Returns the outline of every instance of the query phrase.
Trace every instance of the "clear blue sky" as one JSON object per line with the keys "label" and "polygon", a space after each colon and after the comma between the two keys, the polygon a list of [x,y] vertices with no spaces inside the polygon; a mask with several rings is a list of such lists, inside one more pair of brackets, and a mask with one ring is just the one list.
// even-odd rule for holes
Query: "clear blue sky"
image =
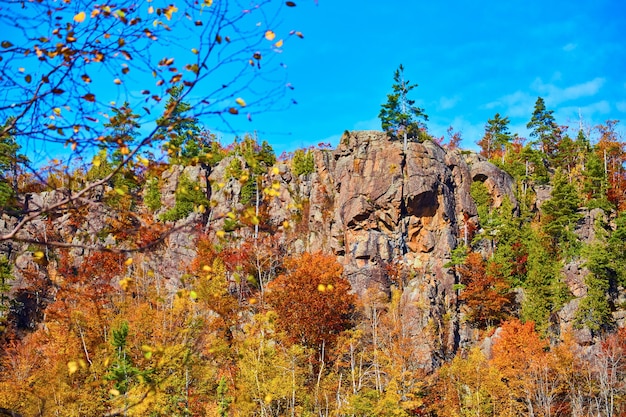
{"label": "clear blue sky", "polygon": [[[400,63],[404,65],[406,79],[419,85],[409,96],[429,115],[428,130],[436,137],[443,136],[449,126],[462,133],[464,148],[475,148],[483,133],[485,123],[497,113],[510,118],[512,132],[527,136],[525,126],[531,116],[537,96],[543,97],[548,109],[553,109],[558,123],[577,128],[580,114],[586,126],[593,126],[609,119],[624,120],[617,128],[626,140],[626,5],[622,0],[544,0],[471,2],[458,0],[443,2],[420,0],[391,0],[384,2],[369,0],[295,0],[297,7],[283,7],[280,16],[282,23],[275,28],[278,37],[293,29],[301,31],[305,38],[289,37],[277,58],[287,66],[288,78],[295,89],[288,94],[299,103],[285,109],[255,115],[249,123],[244,113],[227,118],[240,133],[258,131],[259,139],[268,141],[278,153],[325,142],[335,145],[344,130],[381,129],[377,115],[393,84],[393,73]],[[154,89],[154,78],[133,70],[122,86],[131,93],[131,105],[143,103],[142,82]],[[109,76],[95,77],[94,84],[103,84],[96,92],[103,102],[125,100]],[[199,43],[197,38],[184,38],[176,62]],[[225,130],[219,118],[201,118],[202,124],[213,131]],[[52,147],[38,153],[47,158],[69,150]],[[66,12],[69,22],[84,3],[73,3]],[[8,39],[19,39],[20,34],[7,23]],[[143,119],[146,132],[154,127],[154,120]],[[230,143],[232,134],[222,134],[222,142]],[[222,84],[222,73],[209,79]],[[158,51],[167,56],[177,51]],[[175,18],[185,19],[180,12]]]}
{"label": "clear blue sky", "polygon": [[245,129],[259,129],[261,139],[267,139],[278,151],[330,141],[334,146],[345,129],[381,129],[377,114],[391,88],[394,71],[401,62],[404,66],[406,78],[420,86],[412,91],[412,96],[430,117],[428,128],[433,135],[442,136],[450,124],[464,135],[463,147],[473,148],[482,135],[486,121],[497,112],[511,119],[511,130],[524,136],[537,96],[544,97],[548,109],[553,109],[558,123],[578,127],[579,111],[587,125],[594,125],[610,119],[622,120],[619,130],[623,133],[626,122],[626,3],[621,1],[589,0],[578,1],[546,0],[469,2],[465,1],[438,2],[419,0],[410,1],[332,0],[298,0],[296,8],[290,9],[284,18],[286,23],[301,30],[305,37],[301,42],[291,44],[283,53],[298,104],[284,111],[257,116]]}

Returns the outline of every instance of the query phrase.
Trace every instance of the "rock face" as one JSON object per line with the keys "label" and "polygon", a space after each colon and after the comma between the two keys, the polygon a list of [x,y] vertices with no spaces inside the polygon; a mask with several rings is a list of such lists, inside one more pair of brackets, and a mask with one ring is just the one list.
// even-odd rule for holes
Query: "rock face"
{"label": "rock face", "polygon": [[[512,177],[477,155],[445,150],[433,142],[409,143],[405,154],[402,142],[390,140],[384,132],[372,131],[344,133],[337,150],[315,152],[316,173],[296,177],[287,165],[283,165],[266,179],[267,184],[278,183],[281,189],[269,206],[270,223],[278,225],[286,221],[306,234],[295,242],[291,250],[326,251],[337,255],[354,290],[361,294],[372,288],[387,292],[391,286],[384,268],[393,263],[404,265],[411,272],[403,280],[404,296],[409,304],[407,314],[421,319],[414,320],[412,329],[416,344],[429,354],[424,367],[436,366],[440,359],[454,352],[461,341],[457,308],[456,277],[447,266],[452,251],[463,237],[464,223],[477,220],[476,206],[470,194],[471,181],[484,181],[497,207],[506,196],[516,205]],[[237,206],[238,181],[223,177],[227,160],[213,171],[211,182],[225,185],[212,195],[215,200],[210,229],[218,231],[226,213]]]}
{"label": "rock face", "polygon": [[[337,149],[315,151],[315,172],[297,177],[287,163],[280,164],[260,179],[257,190],[263,198],[263,189],[272,191],[263,206],[263,220],[281,235],[290,252],[321,251],[336,254],[355,292],[362,295],[371,290],[389,294],[391,286],[401,287],[406,307],[405,313],[417,348],[425,353],[423,367],[432,368],[455,353],[459,345],[474,336],[460,324],[455,284],[459,282],[452,270],[446,266],[453,250],[463,238],[466,223],[477,223],[477,210],[469,191],[473,181],[484,182],[496,207],[507,197],[517,206],[513,192],[514,184],[510,176],[478,155],[456,151],[446,151],[434,142],[409,143],[405,153],[402,142],[390,140],[385,133],[376,131],[345,132]],[[209,173],[211,209],[207,218],[193,212],[196,225],[175,230],[165,243],[166,256],[156,254],[146,267],[157,270],[169,278],[168,285],[175,289],[180,277],[195,255],[194,227],[215,233],[223,228],[232,213],[244,213],[246,206],[240,203],[243,179],[229,177],[228,169],[236,155],[222,161]],[[155,218],[175,204],[175,192],[183,174],[203,188],[207,186],[207,173],[198,166],[185,168],[174,166],[163,172],[160,183],[162,209],[154,214]],[[100,232],[107,213],[88,214],[80,227]],[[390,265],[401,266],[405,273],[400,281],[390,282],[387,271]],[[55,195],[33,196],[31,204],[42,205]],[[72,235],[77,231],[60,224],[58,229],[62,235]],[[235,232],[243,236],[253,234],[253,227],[244,227]],[[99,239],[112,240],[113,236],[103,236]]]}

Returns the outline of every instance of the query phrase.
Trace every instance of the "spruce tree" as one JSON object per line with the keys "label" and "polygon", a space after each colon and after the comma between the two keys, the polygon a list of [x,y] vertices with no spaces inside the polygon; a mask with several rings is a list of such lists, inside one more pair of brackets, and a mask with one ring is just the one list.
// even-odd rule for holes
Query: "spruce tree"
{"label": "spruce tree", "polygon": [[482,139],[477,143],[481,148],[481,154],[489,159],[495,156],[500,156],[503,163],[507,147],[511,144],[513,137],[509,129],[509,125],[510,121],[508,117],[502,118],[498,112],[491,120],[490,118],[485,126],[485,133]]}
{"label": "spruce tree", "polygon": [[543,230],[551,239],[551,245],[554,251],[559,254],[567,257],[575,255],[579,246],[578,237],[573,233],[577,222],[582,216],[577,212],[581,202],[576,189],[568,180],[561,170],[557,169],[553,179],[553,188],[551,194],[551,199],[542,204],[541,209],[543,216]]}
{"label": "spruce tree", "polygon": [[554,111],[546,109],[544,100],[540,96],[536,101],[533,114],[526,128],[531,129],[530,136],[537,140],[543,153],[550,157],[554,156],[556,150],[556,146],[560,139],[561,132],[559,127],[556,123],[553,115]]}
{"label": "spruce tree", "polygon": [[[0,136],[0,214],[7,211],[11,211],[16,208],[17,186],[16,180],[18,173],[20,164],[27,162],[26,156],[18,154],[20,147],[16,142],[14,136],[10,132]],[[0,132],[4,131],[5,127],[11,123],[10,119],[4,126],[0,126]]]}
{"label": "spruce tree", "polygon": [[166,104],[167,111],[165,116],[160,118],[157,123],[160,127],[160,134],[164,136],[167,140],[163,147],[169,156],[170,163],[177,164],[187,165],[199,162],[204,150],[202,145],[198,139],[200,135],[200,128],[198,124],[198,119],[188,114],[191,109],[191,105],[183,100],[183,86],[177,86],[170,89],[170,96]]}
{"label": "spruce tree", "polygon": [[426,128],[424,123],[428,118],[423,109],[415,106],[415,100],[411,100],[407,96],[409,92],[419,85],[413,84],[404,79],[404,69],[401,64],[394,74],[394,83],[392,86],[393,92],[387,95],[387,102],[381,106],[379,117],[384,131],[388,133],[390,137],[398,139],[403,136],[406,150],[406,143],[408,139],[421,138],[425,136],[421,131]]}

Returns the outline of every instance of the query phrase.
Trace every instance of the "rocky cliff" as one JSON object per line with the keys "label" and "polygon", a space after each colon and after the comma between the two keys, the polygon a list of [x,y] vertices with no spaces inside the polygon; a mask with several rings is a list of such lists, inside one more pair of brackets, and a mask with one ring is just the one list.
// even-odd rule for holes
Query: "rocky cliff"
{"label": "rocky cliff", "polygon": [[[508,174],[474,153],[457,150],[446,150],[433,142],[409,143],[405,152],[402,142],[391,140],[385,133],[376,131],[345,132],[336,150],[314,150],[314,172],[297,176],[288,161],[280,162],[261,177],[257,186],[262,220],[282,241],[289,252],[320,251],[336,254],[354,290],[364,298],[373,293],[388,294],[393,285],[401,290],[405,308],[403,312],[410,335],[423,354],[424,368],[432,367],[454,354],[460,345],[472,342],[477,334],[462,323],[458,300],[458,278],[447,265],[455,248],[467,235],[467,226],[478,224],[476,205],[469,192],[473,181],[484,182],[495,208],[507,197],[516,211],[513,179]],[[194,213],[176,223],[183,226],[170,234],[155,256],[147,257],[148,269],[157,271],[168,280],[168,285],[174,290],[185,268],[195,256],[195,236],[190,230],[201,228],[219,239],[229,218],[244,216],[245,210],[255,209],[255,198],[242,205],[242,190],[247,180],[235,177],[228,171],[237,155],[227,157],[209,172],[198,166],[171,166],[160,175],[162,209],[152,215],[155,220],[175,204],[176,191],[183,175],[198,183],[203,188],[210,187],[210,209],[204,214]],[[59,234],[63,241],[76,243],[91,239],[96,235],[108,245],[116,244],[115,235],[102,236],[103,226],[118,214],[102,205],[94,205],[95,209],[87,211],[79,221],[63,216],[35,222],[24,232],[34,235],[48,231]],[[569,265],[567,277],[572,293],[584,293],[584,283],[575,265]],[[30,205],[41,205],[56,198],[54,192],[30,196]],[[254,233],[254,227],[228,229],[227,237],[248,237]],[[36,268],[36,262],[28,254],[17,257],[18,269]],[[565,312],[562,321],[570,320],[571,313]],[[83,249],[74,249],[74,256],[80,256]],[[403,272],[394,277],[390,270]]]}
{"label": "rocky cliff", "polygon": [[[498,206],[506,196],[516,205],[513,180],[508,174],[473,153],[445,150],[434,142],[409,143],[405,153],[401,142],[390,140],[386,134],[374,130],[344,133],[337,150],[315,150],[315,173],[296,177],[288,164],[283,164],[266,178],[265,185],[280,184],[278,195],[270,200],[268,211],[269,223],[276,225],[288,224],[291,229],[299,229],[290,251],[322,251],[334,253],[344,266],[344,271],[356,292],[363,295],[369,290],[388,291],[391,285],[401,285],[408,309],[407,320],[411,318],[410,331],[417,344],[421,344],[429,362],[436,364],[439,358],[453,353],[462,341],[460,327],[455,285],[459,280],[446,265],[469,223],[477,224],[477,210],[469,191],[472,181],[483,181],[491,195],[494,206]],[[237,201],[241,183],[236,179],[226,180],[225,170],[229,163],[226,159],[211,173],[211,183],[223,185],[213,192],[214,201],[209,230],[219,231],[228,213],[243,208]],[[165,206],[172,204],[175,175],[165,173],[169,182],[165,187],[164,198]],[[389,265],[402,266],[405,273],[401,282],[391,282],[388,272]],[[188,174],[201,179],[195,168],[187,168]]]}

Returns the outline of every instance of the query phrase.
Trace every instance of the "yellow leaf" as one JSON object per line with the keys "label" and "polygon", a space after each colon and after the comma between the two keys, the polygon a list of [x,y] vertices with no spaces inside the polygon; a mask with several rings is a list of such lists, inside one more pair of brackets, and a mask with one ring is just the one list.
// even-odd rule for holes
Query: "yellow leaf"
{"label": "yellow leaf", "polygon": [[38,251],[34,253],[34,258],[37,259],[42,259],[45,255],[43,251]]}
{"label": "yellow leaf", "polygon": [[332,291],[334,288],[332,284],[328,284],[326,287],[327,292],[328,291]]}
{"label": "yellow leaf", "polygon": [[280,48],[283,46],[283,41],[282,39],[280,40],[275,43],[275,47]]}
{"label": "yellow leaf", "polygon": [[101,164],[101,160],[99,156],[95,156],[93,159],[92,163],[95,167],[99,167]]}
{"label": "yellow leaf", "polygon": [[133,282],[132,278],[126,277],[118,282],[123,291],[127,291],[129,287],[132,283]]}
{"label": "yellow leaf", "polygon": [[199,52],[196,48],[192,48],[191,51],[193,54],[198,54]]}
{"label": "yellow leaf", "polygon": [[228,212],[227,214],[227,218],[228,217],[233,220],[237,219],[236,218],[236,217],[235,213],[231,212]]}
{"label": "yellow leaf", "polygon": [[145,352],[151,352],[153,351],[152,347],[148,346],[150,345],[143,345],[141,346],[141,350]]}
{"label": "yellow leaf", "polygon": [[78,23],[80,23],[84,21],[86,17],[86,13],[83,11],[74,16],[73,20]]}
{"label": "yellow leaf", "polygon": [[199,205],[198,208],[198,212],[201,213],[201,214],[206,212],[206,209],[204,205]]}
{"label": "yellow leaf", "polygon": [[208,265],[204,265],[202,268],[202,270],[206,272],[209,272],[213,269]]}
{"label": "yellow leaf", "polygon": [[123,263],[127,266],[129,266],[133,264],[133,258],[131,258],[133,257],[129,258]]}
{"label": "yellow leaf", "polygon": [[225,232],[224,230],[220,230],[216,232],[217,237],[222,238],[225,236]]}
{"label": "yellow leaf", "polygon": [[272,168],[272,172],[274,175],[278,175],[280,171],[278,167],[274,167]]}
{"label": "yellow leaf", "polygon": [[113,388],[109,390],[109,394],[111,394],[113,396],[119,396],[120,394],[119,390],[118,390],[114,388]]}
{"label": "yellow leaf", "polygon": [[118,78],[115,78],[113,82],[118,85],[119,85],[123,82]]}
{"label": "yellow leaf", "polygon": [[114,191],[118,194],[122,196],[124,196],[126,193],[123,189],[119,188],[115,188]]}
{"label": "yellow leaf", "polygon": [[194,291],[192,291],[194,290],[190,291],[190,297],[192,300],[196,300],[198,298],[198,294]]}
{"label": "yellow leaf", "polygon": [[326,290],[326,286],[324,284],[320,284],[317,286],[317,290],[320,292],[325,292]]}
{"label": "yellow leaf", "polygon": [[238,98],[235,100],[237,104],[238,104],[242,107],[245,107],[246,106],[246,102],[241,98]]}
{"label": "yellow leaf", "polygon": [[204,0],[204,4],[206,7],[210,7],[212,5],[213,1],[214,0]]}
{"label": "yellow leaf", "polygon": [[265,33],[265,38],[270,41],[271,41],[275,38],[276,34],[272,31],[271,30],[267,30]]}
{"label": "yellow leaf", "polygon": [[163,13],[169,21],[170,20],[171,20],[173,13],[174,13],[179,10],[178,9],[176,6],[172,5],[170,5],[165,9]]}
{"label": "yellow leaf", "polygon": [[272,187],[275,190],[280,190],[280,183],[278,182],[273,182]]}
{"label": "yellow leaf", "polygon": [[79,367],[78,363],[74,361],[71,361],[67,363],[68,371],[69,375],[71,375],[78,371]]}
{"label": "yellow leaf", "polygon": [[152,6],[151,5],[148,9],[148,13],[150,14],[154,13],[154,7]]}

